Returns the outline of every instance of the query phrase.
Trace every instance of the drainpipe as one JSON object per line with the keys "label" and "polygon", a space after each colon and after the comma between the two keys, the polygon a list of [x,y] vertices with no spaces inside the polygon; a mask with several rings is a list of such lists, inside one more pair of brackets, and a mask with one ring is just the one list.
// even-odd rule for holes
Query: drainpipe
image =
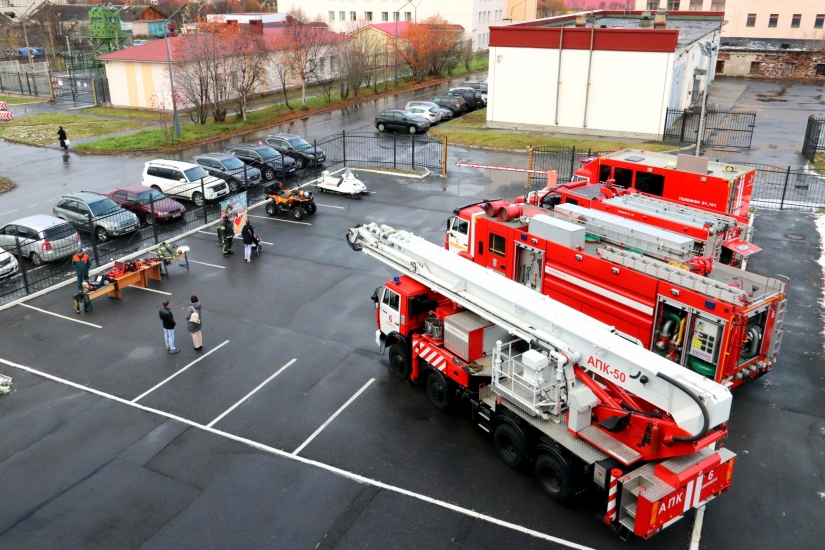
{"label": "drainpipe", "polygon": [[563,44],[563,36],[564,26],[562,23],[560,34],[560,38],[558,60],[557,87],[556,93],[555,116],[555,124],[558,125],[559,124],[560,84],[561,67]]}
{"label": "drainpipe", "polygon": [[[595,25],[595,17],[593,17],[591,24],[591,37],[589,55],[587,79],[587,83],[584,110],[583,127],[587,128],[587,116],[589,97],[589,90],[591,83],[591,77],[592,59],[594,43]],[[591,16],[593,15],[591,11]]]}

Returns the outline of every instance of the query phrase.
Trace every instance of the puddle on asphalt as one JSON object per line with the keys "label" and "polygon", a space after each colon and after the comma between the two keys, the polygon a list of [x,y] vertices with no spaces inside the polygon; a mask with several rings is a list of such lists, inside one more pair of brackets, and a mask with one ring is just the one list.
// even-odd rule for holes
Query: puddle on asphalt
{"label": "puddle on asphalt", "polygon": [[[448,181],[441,181],[440,190],[461,196],[487,196],[501,188],[510,187],[509,192],[503,193],[502,196],[509,195],[516,189],[524,189],[527,183],[527,174],[525,173],[486,169],[466,168],[462,167],[458,174],[453,173]],[[432,189],[432,184],[412,184],[408,187],[419,189]],[[534,183],[533,188],[544,187],[544,181],[539,184]]]}

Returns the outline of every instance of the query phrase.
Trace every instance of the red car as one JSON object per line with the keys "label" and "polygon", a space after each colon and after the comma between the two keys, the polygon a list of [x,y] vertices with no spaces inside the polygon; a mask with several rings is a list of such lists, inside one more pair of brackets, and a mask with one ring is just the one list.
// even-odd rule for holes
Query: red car
{"label": "red car", "polygon": [[[134,213],[145,225],[153,225],[155,221],[164,222],[182,220],[186,209],[182,204],[166,196],[159,191],[139,185],[134,185],[116,189],[103,193],[123,208]],[[154,209],[154,217],[151,213]]]}

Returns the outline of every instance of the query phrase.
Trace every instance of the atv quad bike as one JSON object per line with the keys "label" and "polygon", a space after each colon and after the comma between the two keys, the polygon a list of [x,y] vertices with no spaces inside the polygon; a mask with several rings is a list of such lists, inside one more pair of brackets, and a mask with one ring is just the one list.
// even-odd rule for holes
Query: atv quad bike
{"label": "atv quad bike", "polygon": [[277,214],[289,213],[296,220],[300,220],[306,215],[312,215],[318,210],[313,198],[312,192],[301,190],[290,190],[284,189],[282,182],[274,182],[265,188],[265,192],[271,200],[267,203],[265,208],[268,215],[273,216]]}

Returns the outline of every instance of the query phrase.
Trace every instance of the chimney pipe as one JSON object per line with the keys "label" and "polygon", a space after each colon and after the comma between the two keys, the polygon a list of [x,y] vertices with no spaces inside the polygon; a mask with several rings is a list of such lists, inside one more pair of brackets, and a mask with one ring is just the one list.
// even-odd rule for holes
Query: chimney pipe
{"label": "chimney pipe", "polygon": [[655,15],[654,22],[654,27],[666,27],[667,21],[667,12],[664,10],[658,10]]}
{"label": "chimney pipe", "polygon": [[578,27],[586,27],[587,23],[585,15],[578,15],[576,18],[575,22],[575,26]]}

